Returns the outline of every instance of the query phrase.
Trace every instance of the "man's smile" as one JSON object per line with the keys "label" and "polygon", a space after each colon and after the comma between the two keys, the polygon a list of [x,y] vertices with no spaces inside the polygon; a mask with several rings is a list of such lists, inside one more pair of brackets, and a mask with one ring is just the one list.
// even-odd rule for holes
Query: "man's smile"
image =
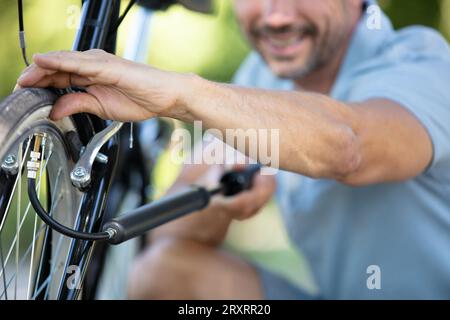
{"label": "man's smile", "polygon": [[262,50],[274,58],[279,59],[291,59],[297,57],[303,53],[306,49],[312,45],[314,33],[313,28],[303,27],[297,28],[288,28],[285,30],[262,30],[256,34],[259,41],[260,46]]}

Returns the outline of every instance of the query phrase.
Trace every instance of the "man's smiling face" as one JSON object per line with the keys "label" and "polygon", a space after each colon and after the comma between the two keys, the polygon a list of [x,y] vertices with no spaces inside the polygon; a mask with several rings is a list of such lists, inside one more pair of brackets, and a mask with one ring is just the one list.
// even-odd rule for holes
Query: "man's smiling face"
{"label": "man's smiling face", "polygon": [[362,0],[234,0],[236,14],[241,26],[254,48],[260,53],[274,73],[281,77],[295,80],[304,77],[326,65],[332,60],[334,55],[346,45],[345,41],[352,31],[353,22],[351,18],[356,10],[361,10]]}

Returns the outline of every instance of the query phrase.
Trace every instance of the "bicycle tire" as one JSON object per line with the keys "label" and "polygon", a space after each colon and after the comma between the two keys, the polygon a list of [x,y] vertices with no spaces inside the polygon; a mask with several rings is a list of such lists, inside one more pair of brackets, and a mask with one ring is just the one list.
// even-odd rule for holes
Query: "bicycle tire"
{"label": "bicycle tire", "polygon": [[[67,274],[74,272],[67,262],[71,260],[71,255],[83,249],[83,243],[63,236],[41,224],[39,235],[36,231],[38,220],[28,213],[29,208],[22,217],[20,210],[24,199],[21,193],[17,195],[14,191],[21,190],[22,179],[26,177],[23,169],[33,134],[44,132],[48,136],[47,145],[41,146],[43,155],[48,148],[46,166],[41,173],[41,185],[47,196],[47,204],[50,209],[68,208],[67,212],[55,210],[54,215],[63,224],[76,225],[78,209],[83,200],[83,194],[71,186],[70,182],[69,173],[75,161],[67,135],[70,131],[72,137],[86,141],[93,134],[94,129],[89,121],[84,121],[82,129],[71,116],[57,122],[51,121],[48,117],[51,109],[58,96],[57,92],[47,89],[28,88],[16,91],[0,103],[0,160],[3,165],[5,157],[16,152],[24,156],[17,162],[20,166],[16,176],[1,169],[3,178],[0,182],[0,193],[7,179],[15,179],[15,186],[11,193],[8,208],[17,199],[15,215],[7,210],[0,219],[0,250],[2,254],[0,265],[0,299],[8,298],[29,299],[67,299],[61,293],[64,286],[72,285],[67,280]],[[19,258],[22,244],[21,240],[30,236],[18,235],[25,229],[27,220],[31,217],[34,221],[34,227],[32,231],[31,252],[26,251],[22,258],[27,262],[26,254],[30,255],[28,268],[24,275],[24,270],[19,270]],[[16,246],[16,272],[10,272],[11,267],[6,260],[8,251],[11,258],[13,246]],[[19,275],[28,278],[26,293],[20,290],[20,285]],[[13,236],[8,236],[6,232],[12,228],[14,217],[17,222],[17,230],[12,232]],[[11,280],[6,278],[6,273],[12,273]],[[15,282],[14,291],[11,287],[11,281]],[[61,195],[55,198],[59,192],[61,187]],[[24,141],[29,145],[25,149]],[[81,283],[80,278],[75,280]],[[88,259],[83,261],[88,264]],[[86,266],[76,266],[82,268]]]}

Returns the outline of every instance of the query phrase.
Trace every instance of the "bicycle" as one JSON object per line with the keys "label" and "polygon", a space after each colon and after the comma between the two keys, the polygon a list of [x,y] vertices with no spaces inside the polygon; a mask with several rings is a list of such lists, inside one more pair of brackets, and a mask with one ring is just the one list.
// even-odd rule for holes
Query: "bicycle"
{"label": "bicycle", "polygon": [[[82,90],[84,88],[44,89],[29,88],[16,91],[0,103],[0,216],[0,299],[57,299],[66,300],[94,298],[98,282],[105,260],[105,253],[109,244],[118,244],[141,236],[155,227],[205,207],[212,196],[220,193],[231,196],[251,187],[252,176],[260,169],[259,165],[254,165],[243,171],[225,173],[217,188],[208,190],[200,186],[192,186],[182,193],[145,205],[147,197],[146,189],[152,167],[142,154],[142,146],[137,138],[140,128],[138,124],[134,125],[133,131],[120,130],[127,125],[117,122],[105,121],[89,114],[78,114],[56,122],[49,120],[48,116],[53,105],[60,96]],[[115,54],[117,29],[133,5],[137,3],[153,10],[160,10],[174,4],[175,0],[161,0],[131,1],[120,16],[120,0],[83,0],[81,21],[72,50],[83,51],[96,48]],[[134,206],[138,208],[116,217],[124,198],[125,190],[133,189],[137,196]],[[156,119],[155,147],[160,148],[164,143],[162,137],[169,129]],[[206,13],[210,8],[209,1],[198,0],[187,3],[183,0],[183,4],[194,10]],[[22,14],[22,2],[18,0],[20,37],[23,56],[26,62],[26,55]],[[131,180],[132,173],[122,170],[125,164],[133,169],[140,181]],[[127,140],[135,140],[133,148],[126,148]]]}

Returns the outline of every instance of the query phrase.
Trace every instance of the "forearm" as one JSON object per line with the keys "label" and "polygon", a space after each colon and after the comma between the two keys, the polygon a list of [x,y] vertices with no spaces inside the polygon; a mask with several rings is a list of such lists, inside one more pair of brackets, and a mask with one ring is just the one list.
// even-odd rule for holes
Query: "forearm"
{"label": "forearm", "polygon": [[[211,202],[208,207],[203,210],[193,213],[157,228],[151,233],[151,239],[166,237],[172,237],[193,240],[212,245],[219,245],[224,239],[232,219],[221,206],[221,203],[212,198]],[[205,165],[185,165],[177,181],[168,191],[166,195],[174,194],[184,187],[193,183],[199,183],[203,185],[208,183],[204,182],[195,182],[209,170],[209,166]]]}
{"label": "forearm", "polygon": [[179,238],[193,240],[213,246],[219,245],[224,241],[229,227],[232,221],[230,217],[224,214],[214,206],[216,205],[212,203],[209,207],[201,211],[193,213],[157,228],[151,234],[151,240],[168,237],[169,238]]}
{"label": "forearm", "polygon": [[[245,134],[244,130],[279,130],[279,143],[275,145],[269,145],[270,152],[278,151],[280,168],[316,178],[339,178],[352,172],[359,163],[358,140],[353,130],[351,120],[353,116],[353,110],[345,104],[329,98],[323,95],[308,93],[251,89],[210,82],[196,77],[187,88],[184,100],[184,112],[179,114],[179,118],[185,121],[201,120],[204,127],[218,129],[225,138],[228,129],[242,129],[239,134]],[[248,145],[235,145],[237,149],[250,157]]]}

